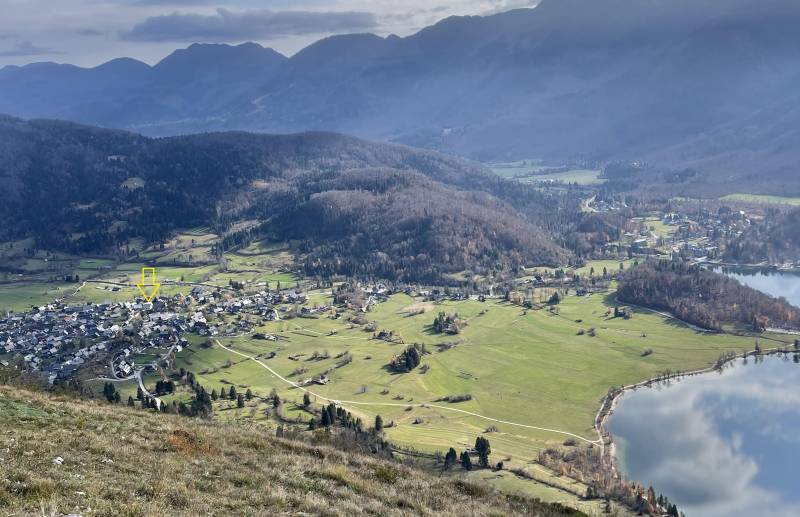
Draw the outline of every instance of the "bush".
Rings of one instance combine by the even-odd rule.
[[[400,472],[396,469],[390,467],[384,466],[378,466],[374,472],[375,477],[379,480],[385,483],[393,484],[397,481],[400,476]]]
[[[451,403],[458,403],[472,400],[472,394],[463,394],[461,395],[450,395],[442,397],[436,400],[437,402],[440,401]]]

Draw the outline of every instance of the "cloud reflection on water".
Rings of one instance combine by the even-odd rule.
[[[777,357],[768,357],[762,364],[745,366],[740,363],[722,373],[687,379],[662,389],[646,389],[625,395],[610,422],[610,429],[620,445],[623,470],[633,479],[645,485],[652,484],[657,491],[669,496],[689,516],[727,517],[761,515],[800,516],[800,497],[792,486],[800,471],[794,464],[800,460],[800,438],[794,433],[800,426],[800,366]]]

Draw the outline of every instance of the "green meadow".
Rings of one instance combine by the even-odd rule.
[[[569,296],[559,307],[559,314],[524,309],[504,302],[467,301],[426,304],[405,295],[395,295],[365,315],[381,329],[390,330],[406,343],[424,343],[429,353],[422,362],[428,369],[399,374],[386,368],[392,357],[407,345],[374,339],[372,333],[325,315],[317,319],[300,318],[269,323],[256,330],[279,336],[279,341],[259,341],[246,337],[220,338],[221,343],[244,355],[257,357],[282,376],[297,383],[328,370],[340,360],[336,356],[347,351],[353,362],[333,370],[329,384],[308,387],[313,394],[338,401],[370,423],[376,414],[395,424],[386,431],[391,441],[426,451],[440,451],[452,446],[461,449],[474,442],[475,437],[494,425],[490,438],[497,458],[511,458],[511,465],[527,465],[543,447],[560,445],[573,434],[589,441],[598,439],[592,425],[601,400],[610,387],[642,381],[666,370],[688,370],[708,366],[726,351],[752,349],[753,338],[698,333],[673,320],[645,310],[636,310],[633,319],[609,318],[606,311],[614,305],[611,295]],[[177,365],[193,371],[208,389],[231,384],[265,395],[275,388],[287,400],[300,402],[303,394],[253,361],[220,348],[193,347],[178,354]],[[428,328],[437,312],[458,313],[469,324],[458,336],[436,335]],[[473,400],[459,403],[436,402],[441,396],[469,394]],[[481,415],[476,416],[424,405],[433,404]],[[271,359],[263,358],[272,351],[278,355]],[[546,427],[550,432],[522,426]],[[644,349],[653,349],[651,355],[643,356]],[[595,337],[587,334],[594,327]]]
[[[800,206],[800,198],[796,197],[786,197],[770,195],[761,195],[741,193],[735,193],[720,198],[725,201],[736,201],[752,203],[767,204],[776,204],[796,206]]]
[[[582,185],[597,185],[606,182],[600,176],[602,171],[595,169],[574,169],[556,172],[560,168],[544,166],[537,160],[527,160],[515,162],[491,164],[487,166],[496,174],[507,179],[517,179],[525,183],[544,181],[551,181]]]

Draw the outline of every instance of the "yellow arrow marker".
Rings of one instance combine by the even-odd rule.
[[[141,283],[136,284],[140,292],[147,302],[150,302],[156,295],[161,285],[161,284],[157,282],[156,275],[156,268],[142,268],[142,278]]]

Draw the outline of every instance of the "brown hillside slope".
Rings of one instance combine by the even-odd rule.
[[[219,424],[72,399],[0,386],[0,515],[127,515],[131,516],[186,515],[533,515],[537,516],[582,515],[574,511],[530,500],[500,495],[481,485],[439,479],[396,463],[319,446],[277,438],[257,428]]]

